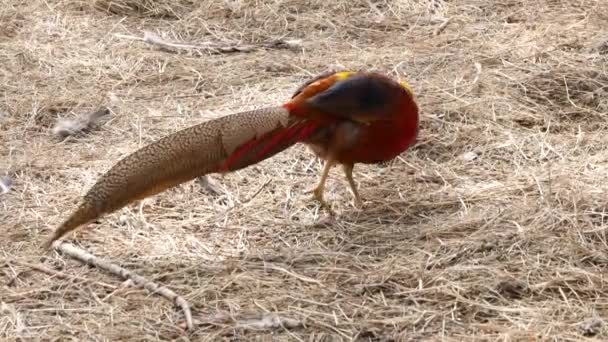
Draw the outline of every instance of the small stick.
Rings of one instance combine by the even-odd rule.
[[[0,178],[0,195],[2,195],[8,193],[10,190],[13,182],[11,178],[9,176],[5,176]]]
[[[474,64],[476,70],[476,74],[474,79],[471,84],[471,85],[475,85],[478,81],[482,72],[482,67],[480,63],[476,62]]]
[[[199,52],[204,51],[217,54],[221,53],[250,52],[257,50],[259,48],[285,48],[292,49],[301,47],[301,40],[286,40],[280,39],[265,43],[253,45],[221,45],[208,42],[203,44],[186,44],[167,42],[154,33],[148,31],[144,31],[144,36],[140,37],[120,34],[115,34],[115,37],[142,41],[149,44],[154,45],[166,50],[174,50],[178,49],[193,50]]]
[[[257,319],[250,319],[237,323],[236,327],[239,328],[254,330],[269,330],[281,328],[289,329],[298,328],[304,324],[300,321],[295,319],[283,317],[273,314],[269,314]]]
[[[63,279],[71,279],[88,283],[96,284],[104,287],[112,289],[116,289],[116,286],[108,284],[101,282],[94,281],[83,277],[69,275],[65,273],[47,268],[41,265],[24,262],[16,260],[13,260],[9,262],[24,267],[28,267],[32,269],[48,275]]]
[[[269,184],[271,183],[272,179],[268,179],[255,193],[248,198],[243,201],[241,201],[241,204],[245,204],[249,202],[259,195],[264,188]]]
[[[446,19],[434,30],[433,35],[437,36],[443,32],[451,20],[451,17]]]
[[[80,135],[88,132],[98,125],[104,118],[110,114],[110,109],[106,107],[102,107],[93,112],[82,115],[75,119],[66,119],[66,118],[58,120],[56,124],[53,128],[53,133],[62,139],[71,136]]]
[[[68,256],[81,262],[104,270],[125,280],[131,280],[137,285],[141,286],[152,293],[156,293],[173,302],[181,308],[185,316],[187,329],[191,331],[194,327],[189,304],[185,299],[169,289],[145,278],[128,270],[110,262],[103,260],[91,254],[68,243],[60,241],[55,241],[52,245],[53,248]]]

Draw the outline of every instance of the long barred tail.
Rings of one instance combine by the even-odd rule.
[[[300,141],[305,140],[315,132],[317,125],[309,121],[290,117],[289,112],[282,107],[271,107],[233,114],[199,124],[167,136],[140,149],[121,160],[102,176],[85,195],[81,204],[55,231],[43,246],[46,250],[57,240],[69,232],[104,215],[115,211],[133,202],[156,194],[190,180],[211,173],[235,171],[271,157]]]

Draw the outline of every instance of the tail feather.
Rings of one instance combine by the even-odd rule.
[[[316,128],[314,123],[290,117],[288,111],[282,107],[271,107],[251,111],[238,113],[202,123],[169,135],[138,150],[118,162],[97,181],[84,197],[81,205],[60,225],[46,242],[43,248],[48,249],[54,242],[69,232],[104,215],[120,209],[130,203],[153,195],[195,178],[211,173],[235,171],[269,158],[311,135]]]

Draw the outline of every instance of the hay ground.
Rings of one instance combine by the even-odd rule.
[[[608,340],[607,230],[608,100],[608,2],[601,0],[459,0],[428,2],[420,0],[379,1],[267,0],[263,1],[75,0],[41,1],[7,0],[0,3],[0,172],[15,179],[10,192],[0,196],[1,251],[0,336],[3,340],[57,339],[142,341],[187,338],[194,340],[400,340],[489,341],[552,340]],[[43,261],[38,246],[75,206],[97,177],[119,159],[150,141],[177,130],[233,111],[280,103],[304,80],[328,68],[377,69],[408,80],[417,92],[423,118],[419,144],[393,162],[378,166],[357,165],[355,172],[367,209],[355,211],[345,181],[338,170],[333,171],[326,194],[341,218],[334,224],[318,224],[323,215],[302,191],[315,183],[321,166],[301,145],[246,170],[215,179],[227,194],[214,197],[194,181],[122,210],[68,237],[83,248],[166,285],[190,301],[198,324],[194,332],[184,334],[182,312],[163,298],[123,284],[120,279],[52,252]],[[154,32],[168,40],[188,43],[253,44],[281,38],[302,40],[302,50],[266,48],[246,53],[175,53],[115,34],[142,36],[143,29]],[[113,111],[108,121],[86,136],[59,141],[50,132],[57,119],[88,113],[103,104]],[[242,325],[272,313],[304,324],[298,327],[251,330]],[[52,272],[43,273],[31,266],[41,266]]]

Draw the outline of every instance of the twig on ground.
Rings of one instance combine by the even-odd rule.
[[[266,266],[266,267],[273,270],[281,272],[300,280],[301,281],[309,283],[313,283],[323,287],[323,283],[321,281],[302,275],[290,271],[284,268],[277,265],[270,264]]]
[[[23,267],[27,267],[40,272],[57,278],[66,279],[70,279],[99,285],[107,288],[114,289],[118,288],[116,286],[108,284],[101,282],[94,281],[83,277],[69,275],[65,273],[47,268],[41,265],[33,264],[16,260],[9,261],[10,262]]]
[[[8,193],[10,190],[13,182],[11,177],[7,176],[3,177],[0,177],[0,195],[2,195]]]
[[[289,318],[281,317],[275,314],[268,314],[260,318],[254,319],[248,319],[237,323],[236,327],[238,328],[256,330],[266,330],[282,328],[287,328],[285,329],[301,327],[304,324],[300,321],[295,319]]]
[[[299,49],[302,43],[301,40],[287,40],[279,39],[264,43],[248,45],[230,44],[221,44],[208,42],[201,44],[187,44],[168,42],[164,40],[154,33],[148,31],[144,31],[144,36],[140,37],[120,34],[115,34],[116,37],[121,38],[142,41],[168,51],[181,50],[188,50],[199,54],[208,53],[216,54],[242,52],[251,52],[263,48],[278,49],[282,48],[287,49]]]
[[[143,277],[117,265],[101,259],[66,242],[59,241],[55,241],[52,246],[56,250],[66,255],[83,263],[99,268],[124,279],[133,281],[137,285],[141,286],[152,293],[156,293],[173,302],[181,308],[185,317],[187,329],[192,331],[193,327],[193,322],[189,304],[185,299],[169,289],[152,281],[150,281]]]
[[[436,36],[440,34],[444,31],[451,20],[451,18],[447,18],[434,30],[433,35]]]
[[[75,119],[59,119],[55,126],[53,128],[53,133],[60,138],[64,138],[71,136],[80,135],[86,133],[99,124],[104,117],[110,114],[110,110],[106,107],[102,107],[93,112],[85,114]]]
[[[235,315],[226,313],[217,313],[214,315],[205,315],[204,319],[196,323],[200,325],[208,325],[233,326],[234,328],[246,330],[255,330],[259,331],[264,330],[272,330],[281,328],[288,329],[298,328],[304,326],[304,322],[298,319],[283,317],[275,313],[266,313],[261,315],[242,313],[235,317]]]
[[[264,188],[271,183],[272,179],[268,179],[262,186],[260,186],[258,190],[252,195],[239,203],[244,204],[245,204],[249,202],[259,195]]]
[[[482,72],[482,66],[479,62],[475,62],[474,65],[476,70],[476,74],[474,79],[471,84],[471,86],[474,86],[478,82]]]

